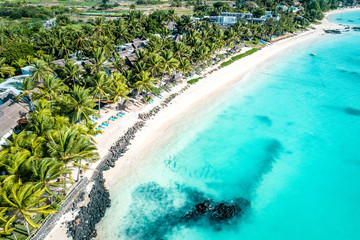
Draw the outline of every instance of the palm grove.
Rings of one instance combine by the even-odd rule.
[[[66,184],[78,180],[80,169],[87,168],[87,163],[98,159],[96,144],[92,136],[98,133],[89,117],[100,113],[101,101],[114,102],[121,102],[128,98],[130,92],[157,92],[163,85],[165,80],[175,73],[190,74],[194,69],[207,66],[212,58],[219,50],[230,47],[245,40],[263,39],[282,32],[291,32],[305,26],[306,22],[288,12],[282,13],[279,21],[270,20],[262,24],[240,22],[225,30],[221,29],[216,25],[201,21],[194,22],[187,16],[178,17],[171,11],[157,11],[147,16],[138,11],[131,11],[123,17],[106,22],[103,18],[97,18],[92,24],[84,24],[77,31],[70,26],[56,26],[49,29],[40,28],[36,30],[19,25],[3,26],[0,30],[1,57],[0,62],[1,77],[13,76],[22,66],[33,64],[32,75],[24,80],[21,87],[22,92],[18,99],[28,101],[30,113],[27,126],[19,134],[14,134],[0,152],[0,178],[1,182],[0,210],[1,234],[8,235],[13,234],[15,220],[22,221],[30,235],[29,225],[33,228],[39,227],[34,217],[42,218],[56,211],[57,205],[67,191]],[[145,37],[149,39],[144,49],[136,51],[136,61],[130,68],[126,67],[123,59],[118,56],[115,47],[141,37]],[[63,58],[68,59],[72,53],[79,59],[89,59],[82,67],[67,59],[64,66],[53,65],[52,61]],[[176,26],[173,32],[164,27],[170,21],[176,22]],[[170,34],[177,34],[182,36],[178,41],[174,41]],[[112,70],[109,75],[104,68]]]

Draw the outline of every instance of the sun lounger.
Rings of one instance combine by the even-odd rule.
[[[105,122],[103,122],[102,125],[105,126],[109,126],[109,124]]]

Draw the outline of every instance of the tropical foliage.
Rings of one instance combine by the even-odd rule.
[[[30,235],[30,228],[36,228],[39,224],[33,219],[53,212],[56,205],[65,193],[69,185],[79,178],[80,169],[87,168],[87,163],[98,159],[96,144],[92,136],[98,133],[90,117],[101,113],[101,105],[121,101],[122,102],[136,94],[149,98],[148,93],[152,92],[156,94],[177,74],[190,75],[209,64],[214,57],[225,58],[221,51],[232,47],[245,41],[256,42],[260,39],[270,39],[273,35],[294,31],[307,25],[306,21],[289,12],[282,13],[279,21],[269,20],[263,24],[253,23],[238,23],[225,30],[214,24],[204,21],[193,22],[189,16],[176,16],[174,11],[156,11],[147,16],[138,11],[130,11],[124,17],[107,21],[100,17],[90,24],[84,24],[78,29],[71,28],[67,17],[62,15],[58,17],[61,24],[48,29],[14,25],[3,25],[0,29],[0,78],[13,76],[24,65],[33,65],[31,76],[23,80],[18,98],[29,102],[30,114],[27,124],[21,132],[12,136],[0,150],[0,234],[8,235],[13,233],[15,222],[22,222]],[[136,50],[132,61],[121,58],[118,53],[124,44],[136,38],[147,38],[141,49]],[[318,12],[328,8],[328,5],[317,2],[311,2],[305,6],[309,19],[318,19],[322,17]],[[195,13],[210,11],[218,12],[230,10],[227,3],[216,3],[210,10],[198,2]],[[273,1],[256,1],[261,9],[273,8]],[[238,3],[235,10],[242,11],[253,9],[253,5]],[[222,64],[226,65],[256,51],[255,49]],[[165,27],[170,22],[176,23],[174,30]],[[53,64],[54,59],[64,59],[62,64]],[[187,82],[193,84],[200,79],[194,79]]]

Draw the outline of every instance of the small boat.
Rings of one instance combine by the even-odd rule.
[[[316,56],[316,54],[314,53],[309,54],[312,56]]]

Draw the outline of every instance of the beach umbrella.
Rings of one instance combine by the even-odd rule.
[[[140,95],[136,95],[135,98],[137,100],[141,100],[142,98],[142,96]]]
[[[172,88],[173,87],[171,83],[168,83],[164,86],[167,88]]]
[[[123,106],[126,108],[129,108],[134,104],[130,101],[126,101]]]

